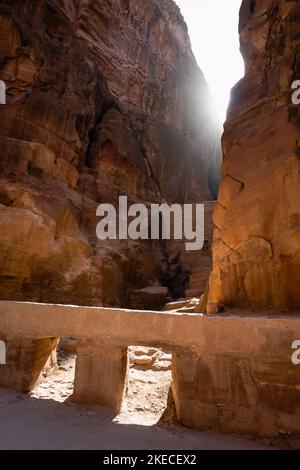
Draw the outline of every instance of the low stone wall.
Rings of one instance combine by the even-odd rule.
[[[172,387],[178,421],[184,425],[200,429],[253,434],[264,437],[273,437],[281,433],[300,434],[300,367],[292,363],[292,343],[300,338],[300,315],[288,316],[262,316],[232,313],[221,316],[166,312],[149,312],[99,308],[8,302],[0,302],[0,339],[6,343],[6,365],[0,365],[0,386],[27,391],[32,388],[37,377],[49,355],[56,338],[62,336],[72,336],[78,339],[79,344],[76,370],[74,400],[81,403],[96,403],[118,411],[122,400],[127,378],[127,348],[131,345],[146,345],[164,348],[173,353],[173,382]]]

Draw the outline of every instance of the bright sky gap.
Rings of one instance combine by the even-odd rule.
[[[233,86],[244,75],[244,65],[242,57],[239,51],[239,40],[238,31],[239,9],[241,4],[241,0],[219,0],[212,2],[212,0],[174,0],[180,8],[183,15],[188,26],[193,51],[196,57],[198,64],[203,72],[208,83],[214,99],[216,109],[222,122],[224,122],[229,101],[230,91]]]

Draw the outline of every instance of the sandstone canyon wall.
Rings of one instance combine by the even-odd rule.
[[[218,146],[219,130],[209,106],[207,85],[192,53],[186,26],[178,8],[171,0],[90,0],[14,1],[2,0],[0,4],[0,77],[7,85],[7,104],[0,108],[0,298],[4,300],[27,300],[45,302],[97,305],[128,306],[130,289],[159,284],[166,285],[175,261],[180,278],[180,253],[170,253],[166,244],[154,242],[100,242],[96,237],[96,207],[100,202],[116,203],[119,195],[127,195],[130,202],[199,202],[213,199],[217,191],[219,155]]]
[[[255,309],[297,310],[300,304],[300,162],[299,143],[300,107],[291,103],[291,83],[300,77],[300,6],[298,1],[278,0],[262,0],[256,1],[244,0],[240,11],[240,30],[241,50],[245,60],[246,75],[233,89],[223,140],[224,163],[217,208],[214,215],[215,228],[213,250],[213,272],[210,279],[209,302],[222,302],[231,307],[245,307]]]

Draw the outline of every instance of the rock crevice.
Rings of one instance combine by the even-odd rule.
[[[139,202],[148,204],[154,202],[180,203],[199,202],[213,199],[217,187],[219,158],[218,141],[220,133],[212,112],[207,106],[207,85],[192,53],[186,25],[174,1],[143,0],[113,1],[41,1],[34,4],[29,0],[21,2],[0,2],[0,77],[7,85],[7,105],[0,107],[0,299],[95,305],[130,306],[130,291],[160,285],[162,278],[168,280],[167,258],[181,257],[181,253],[156,242],[138,242],[126,241],[103,243],[96,239],[96,208],[99,203],[116,203],[120,195],[127,195],[130,203]]]

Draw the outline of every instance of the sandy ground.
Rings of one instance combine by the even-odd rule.
[[[171,380],[170,364],[171,357],[161,352],[151,351],[147,354],[140,348],[130,353],[131,361],[127,394],[120,413],[116,416],[109,411],[100,407],[89,407],[73,404],[68,397],[72,396],[76,355],[64,353],[59,354],[57,370],[44,378],[31,394],[26,395],[0,389],[0,449],[96,449],[100,450],[163,449],[167,450],[206,449],[269,449],[261,443],[233,436],[201,432],[188,429],[178,425],[167,425],[158,423],[166,406],[167,396]]]
[[[129,352],[130,364],[127,393],[120,413],[115,419],[115,421],[124,424],[129,424],[154,425],[159,421],[166,407],[168,393],[171,383],[171,356],[153,348],[130,348]],[[57,370],[45,377],[30,395],[30,397],[38,399],[52,400],[63,403],[71,396],[73,392],[76,358],[76,354],[68,353],[61,350],[57,357],[58,366]]]

